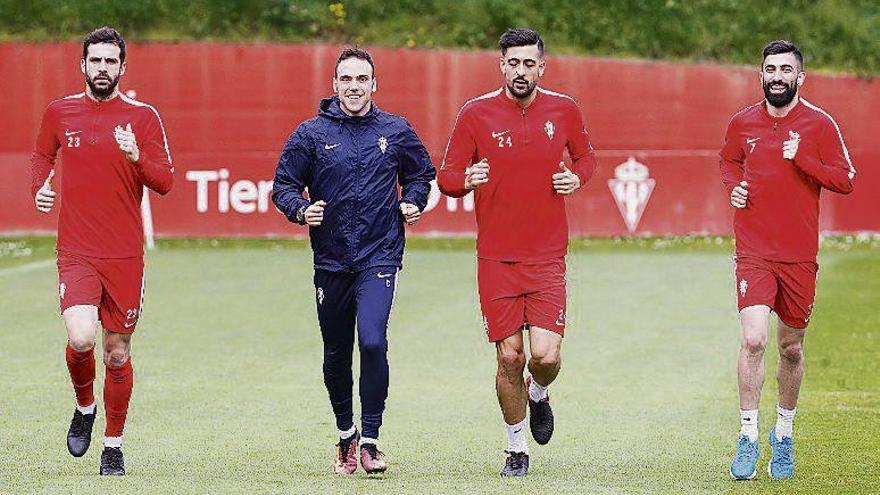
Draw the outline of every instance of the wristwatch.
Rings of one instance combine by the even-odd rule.
[[[305,220],[304,213],[306,209],[306,206],[303,206],[298,209],[297,210],[295,216],[297,222],[301,224],[305,224]]]

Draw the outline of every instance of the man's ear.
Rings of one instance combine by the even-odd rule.
[[[84,57],[83,59],[81,59],[81,71],[85,76],[86,74],[86,61]]]
[[[120,77],[125,74],[126,68],[127,68],[127,64],[126,62],[122,62],[119,75]]]
[[[338,94],[338,87],[337,82],[335,76],[332,80],[332,84],[333,92]]]
[[[372,81],[372,87],[371,92],[376,92],[378,88],[377,78],[373,78]]]

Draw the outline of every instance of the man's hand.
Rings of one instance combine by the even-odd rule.
[[[747,204],[748,194],[748,185],[746,181],[742,181],[739,185],[735,186],[731,193],[731,197],[730,198],[732,206],[739,209],[746,208]]]
[[[308,206],[304,212],[304,217],[306,224],[313,227],[320,226],[323,220],[324,209],[327,203],[323,199]]]
[[[469,190],[472,190],[489,181],[489,166],[487,158],[484,158],[477,163],[466,169],[465,188]]]
[[[793,131],[789,131],[789,137],[791,138],[783,143],[783,158],[789,160],[793,160],[798,150],[800,139],[799,134]]]
[[[415,224],[419,220],[421,216],[421,212],[417,206],[411,203],[401,202],[400,205],[400,210],[404,217],[406,224],[411,225]]]
[[[116,126],[114,130],[114,136],[121,150],[132,163],[136,163],[139,158],[139,150],[136,139],[129,122],[124,129],[120,126]]]
[[[54,176],[54,169],[50,171],[50,172],[42,187],[37,192],[34,199],[37,210],[44,213],[49,213],[54,205],[56,194],[52,189],[51,181]]]
[[[569,195],[575,192],[581,186],[579,177],[568,169],[564,162],[561,161],[559,164],[561,172],[552,175],[552,182],[554,190],[561,195]]]

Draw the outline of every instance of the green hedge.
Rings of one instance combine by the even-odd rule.
[[[871,75],[880,72],[880,1],[876,0],[713,0],[580,0],[347,0],[143,0],[135,2],[116,0],[0,0],[0,39],[42,41],[77,39],[92,28],[106,24],[118,27],[129,40],[327,41],[389,46],[493,48],[501,31],[512,26],[529,26],[543,32],[550,52],[560,53],[746,63],[755,63],[765,42],[784,37],[801,45],[809,66]]]

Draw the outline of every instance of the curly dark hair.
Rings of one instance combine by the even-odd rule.
[[[789,53],[793,54],[798,62],[802,71],[803,67],[803,57],[796,45],[789,41],[785,40],[777,40],[769,43],[763,50],[762,64],[766,57],[770,55]]]
[[[121,34],[115,29],[110,27],[104,26],[93,31],[86,35],[83,41],[83,60],[88,56],[88,47],[93,44],[107,43],[117,45],[120,49],[120,63],[124,62],[126,57],[126,51],[125,42]]]
[[[537,45],[539,55],[543,56],[544,52],[544,43],[539,33],[533,30],[525,28],[510,28],[499,38],[499,46],[503,55],[505,55],[508,48],[513,47]]]

